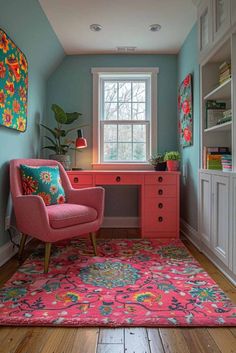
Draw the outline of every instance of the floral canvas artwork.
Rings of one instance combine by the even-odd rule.
[[[25,56],[12,40],[7,35],[4,31],[0,29],[0,125],[23,132],[26,130],[27,122],[27,105],[28,83],[28,64]]]
[[[193,122],[192,99],[192,75],[188,74],[185,78],[181,84],[179,88],[178,100],[179,120],[179,127],[180,141],[182,146],[185,147],[189,146],[193,144]]]

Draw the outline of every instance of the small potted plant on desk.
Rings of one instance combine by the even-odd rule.
[[[164,154],[158,153],[153,155],[152,155],[150,159],[149,158],[149,163],[155,167],[153,168],[157,171],[165,171],[166,169],[166,161],[164,161]]]
[[[179,170],[180,158],[180,153],[177,151],[171,151],[166,153],[164,157],[165,162],[166,160],[167,166],[168,171],[177,171]]]
[[[65,126],[69,125],[76,121],[80,118],[82,114],[77,112],[70,113],[66,113],[61,107],[55,104],[52,104],[51,108],[54,113],[54,117],[57,125],[54,129],[52,129],[42,123],[41,126],[50,132],[51,136],[44,136],[50,143],[50,145],[44,146],[43,149],[49,149],[56,152],[48,157],[58,161],[63,165],[66,170],[70,170],[71,164],[71,159],[68,153],[69,149],[74,149],[75,141],[67,139],[67,135],[76,130],[80,129],[83,126],[79,126],[69,129],[65,130]]]

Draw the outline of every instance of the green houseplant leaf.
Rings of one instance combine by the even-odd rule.
[[[80,116],[82,116],[82,114],[77,112],[72,112],[74,113],[66,113],[67,120],[65,120],[67,121],[63,123],[66,124],[70,124],[72,123],[78,119],[79,119]]]
[[[56,104],[52,104],[51,108],[54,113],[55,119],[58,123],[63,124],[65,124],[67,120],[67,116],[63,109],[59,106]]]
[[[56,139],[58,136],[56,131],[50,128],[43,124],[40,124],[40,125],[50,132]]]

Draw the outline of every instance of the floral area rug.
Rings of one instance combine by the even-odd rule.
[[[93,257],[93,250],[88,240],[73,239],[69,242],[62,242],[53,247],[50,265],[49,274],[43,274],[43,258],[44,252],[42,247],[38,248],[0,291],[0,325],[52,326],[54,325],[65,326],[152,326],[156,327],[167,326],[236,326],[236,306],[229,300],[225,294],[193,258],[180,241],[159,242],[155,240],[103,240],[98,243],[99,257]]]

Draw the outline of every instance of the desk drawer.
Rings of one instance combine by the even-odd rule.
[[[143,184],[143,177],[135,173],[134,175],[114,173],[115,174],[103,175],[96,175],[95,180],[95,184],[98,185],[122,185],[136,185]]]
[[[159,198],[172,197],[176,197],[177,196],[177,192],[176,185],[145,185],[144,189],[145,197],[146,198],[158,197]]]
[[[144,228],[154,231],[156,230],[171,231],[175,231],[177,227],[177,218],[175,213],[169,212],[161,212],[155,215],[154,213],[151,217],[151,215],[146,213],[149,211],[146,211],[145,214],[144,224]]]
[[[153,215],[162,215],[167,212],[168,213],[176,213],[177,207],[177,201],[175,198],[171,197],[169,198],[145,198],[145,210],[147,217],[149,214],[151,218],[152,216]]]
[[[159,174],[158,172],[154,175],[146,175],[145,178],[145,184],[156,184],[161,185],[172,184],[176,184],[177,181],[176,176],[177,175],[169,175],[168,173],[164,174],[165,173]]]
[[[70,174],[68,175],[72,185],[76,188],[76,186],[84,185],[89,186],[93,184],[93,180],[92,175],[86,174],[83,175],[79,174]]]

